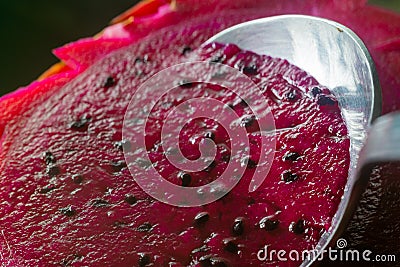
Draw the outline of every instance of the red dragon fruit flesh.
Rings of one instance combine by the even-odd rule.
[[[396,38],[400,33],[400,20],[398,16],[366,5],[363,1],[221,1],[205,4],[200,2],[151,0],[140,4],[125,13],[96,37],[82,40],[56,49],[55,54],[63,61],[51,69],[39,80],[0,99],[0,200],[0,262],[2,266],[264,266],[268,265],[299,266],[302,259],[283,262],[275,258],[262,262],[256,254],[267,245],[269,249],[291,251],[313,249],[330,226],[346,184],[349,165],[349,137],[337,101],[329,90],[304,71],[284,60],[243,50],[232,44],[202,44],[211,36],[228,27],[244,21],[277,14],[292,13],[309,14],[334,19],[351,27],[366,41],[376,62],[382,85],[385,112],[399,108],[399,80],[393,76],[399,68],[400,47]],[[168,112],[194,98],[215,99],[240,118],[233,127],[244,131],[248,144],[245,150],[249,156],[240,158],[243,174],[231,191],[222,186],[214,190],[222,197],[201,206],[183,207],[166,204],[146,193],[136,182],[146,176],[146,171],[132,172],[132,164],[141,165],[143,170],[150,168],[147,162],[136,156],[137,144],[132,136],[143,137],[150,164],[166,181],[183,188],[193,188],[215,182],[234,160],[235,143],[231,141],[229,130],[216,121],[202,117],[187,121],[179,133],[169,138],[178,140],[179,149],[187,159],[198,160],[202,143],[215,144],[215,157],[200,171],[182,170],[170,162],[168,157],[176,152],[177,148],[168,150],[162,132],[166,119],[179,121],[180,117]],[[183,75],[173,79],[175,87],[160,98],[154,99],[152,93],[141,95],[128,122],[135,125],[144,111],[149,113],[145,134],[132,128],[128,137],[124,132],[127,110],[133,94],[147,81],[164,69],[187,62],[200,62],[212,66],[223,64],[243,75],[256,86],[273,116],[274,135],[265,135],[249,100],[223,86],[195,81]],[[270,169],[257,189],[249,192],[249,186],[265,154],[262,145],[263,139],[274,145]],[[226,78],[225,72],[208,73],[200,64],[183,72],[218,80]],[[375,13],[381,23],[375,23],[366,18]],[[237,83],[234,89],[243,91],[243,84]],[[387,31],[381,25],[390,24],[394,27]],[[183,108],[180,112],[193,112],[197,110]],[[155,192],[164,188],[152,187]]]
[[[212,44],[184,55],[167,57],[135,51],[135,47],[128,47],[113,55],[119,60],[108,62],[111,58],[107,57],[48,98],[49,103],[58,103],[45,111],[39,107],[32,113],[33,117],[47,118],[41,122],[27,120],[24,129],[37,133],[20,141],[24,151],[13,150],[17,159],[30,158],[18,172],[8,167],[7,177],[18,176],[6,185],[17,190],[12,194],[2,192],[2,199],[7,200],[1,222],[12,230],[5,235],[9,240],[16,240],[19,227],[26,235],[24,242],[12,245],[15,250],[25,252],[13,255],[15,261],[32,265],[63,264],[117,265],[124,266],[134,263],[145,266],[147,262],[156,266],[179,265],[212,265],[216,262],[228,266],[261,265],[256,254],[265,244],[274,249],[312,249],[329,226],[338,205],[346,179],[349,161],[349,138],[336,101],[329,91],[304,72],[285,61],[242,51],[233,45]],[[250,153],[244,175],[237,186],[218,201],[201,207],[185,208],[174,207],[154,200],[137,186],[128,170],[120,147],[135,146],[121,139],[121,125],[129,94],[140,82],[163,68],[163,62],[176,63],[188,60],[216,62],[235,67],[248,76],[259,86],[273,112],[277,131],[277,140],[275,158],[270,171],[261,187],[253,193],[247,193],[248,185],[260,157],[260,135],[256,119],[243,99],[217,86],[176,81],[177,87],[159,101],[150,114],[146,130],[146,147],[154,166],[164,178],[180,186],[198,186],[215,180],[229,164],[232,146],[225,130],[213,121],[202,119],[190,121],[181,133],[179,144],[184,155],[190,158],[197,158],[199,142],[207,137],[213,139],[218,147],[214,162],[204,170],[193,173],[183,173],[168,162],[160,140],[162,124],[169,109],[191,98],[202,96],[217,99],[229,105],[242,118],[239,126],[247,129]],[[120,104],[104,106],[99,112],[97,104],[107,101]],[[142,102],[153,101],[151,96],[143,96]],[[24,199],[26,190],[32,190],[29,199]],[[31,143],[38,144],[33,151],[29,149]],[[61,103],[77,103],[68,107]],[[24,205],[18,206],[16,202],[25,201]],[[134,60],[126,55],[137,55]],[[13,206],[15,211],[6,213]],[[93,94],[89,89],[95,85]]]

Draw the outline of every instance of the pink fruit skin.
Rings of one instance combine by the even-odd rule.
[[[182,28],[192,25],[199,25],[197,40],[193,42],[196,46],[216,32],[233,24],[250,19],[271,15],[289,13],[298,13],[316,15],[336,20],[348,26],[361,36],[366,43],[376,63],[383,90],[384,113],[399,109],[400,101],[399,93],[400,47],[400,20],[398,15],[365,5],[365,1],[267,1],[263,2],[220,1],[213,6],[212,10],[198,3],[178,2],[173,8],[168,4],[162,5],[159,13],[136,19],[134,23],[125,25],[119,24],[111,26],[103,32],[102,37],[86,42],[78,42],[60,49],[57,52],[69,65],[64,71],[39,82],[35,82],[28,86],[2,98],[0,105],[0,129],[2,133],[1,162],[1,177],[7,177],[1,187],[4,192],[16,191],[10,197],[15,198],[14,203],[24,203],[37,200],[38,195],[34,193],[36,187],[31,185],[39,178],[32,173],[40,173],[42,169],[41,150],[30,161],[38,160],[34,165],[41,167],[27,170],[21,170],[20,162],[24,157],[16,151],[23,143],[17,144],[24,134],[28,135],[32,129],[22,129],[30,122],[42,119],[42,114],[46,113],[46,108],[41,110],[40,104],[83,71],[110,51],[132,43],[137,43],[147,35],[152,35],[169,25],[181,23]],[[362,245],[359,239],[369,235],[365,229],[370,228],[386,233],[382,227],[374,227],[374,222],[392,210],[386,203],[394,203],[389,196],[398,193],[398,185],[394,182],[381,180],[388,177],[385,173],[397,173],[396,165],[381,166],[376,175],[378,181],[371,186],[360,212],[361,216],[355,219],[351,227],[356,230],[348,236]],[[5,230],[2,245],[2,254],[9,266],[17,266],[19,258],[16,254],[22,251],[28,255],[35,255],[37,251],[15,246]],[[6,204],[1,213],[15,214],[19,217],[25,217],[30,220],[44,221],[40,214],[19,214],[13,210],[23,209],[20,204],[12,205]],[[51,247],[58,250],[67,245],[57,242],[57,238],[68,238],[68,234],[53,229],[46,233],[52,237]],[[4,227],[9,229],[25,227],[35,234],[38,226],[26,226],[17,223],[12,227]],[[387,238],[399,236],[399,227],[394,224]],[[376,211],[376,217],[367,216],[366,202]],[[57,208],[46,204],[41,214],[55,212]],[[79,266],[79,254],[66,261],[72,261],[74,266]],[[216,17],[220,18],[209,29],[203,21],[212,21]],[[120,39],[114,46],[105,39]],[[397,243],[394,241],[384,249],[396,247]],[[79,231],[77,227],[72,226],[67,232]],[[26,234],[20,234],[25,241],[31,238]],[[30,186],[24,188],[25,179],[29,180]],[[368,243],[376,246],[377,242],[373,239]],[[113,154],[110,159],[118,159],[119,155]],[[33,113],[40,114],[40,117],[30,117]],[[100,244],[112,248],[112,243]],[[59,151],[60,155],[67,155],[66,151]],[[71,226],[60,223],[64,229]],[[51,140],[51,131],[46,139]],[[68,160],[78,160],[78,157],[73,157]],[[81,222],[81,225],[89,226],[86,222]],[[37,143],[44,147],[46,142]],[[101,257],[96,260],[98,265],[101,261]],[[67,185],[71,191],[74,185]],[[101,170],[95,175],[102,176]],[[100,187],[104,187],[103,182],[99,182]],[[197,20],[196,16],[205,17]],[[387,192],[385,199],[382,192]],[[58,218],[53,218],[55,225]],[[101,225],[94,226],[101,230]],[[51,126],[54,120],[49,120]],[[139,197],[141,192],[135,192]],[[12,177],[19,178],[11,181]],[[10,243],[10,250],[6,244]],[[57,200],[57,194],[53,199]],[[361,229],[362,233],[356,232]]]

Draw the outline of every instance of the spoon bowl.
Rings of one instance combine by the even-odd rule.
[[[299,15],[284,15],[259,19],[236,25],[221,32],[214,36],[206,42],[233,43],[244,49],[257,53],[285,59],[309,73],[318,80],[320,84],[327,86],[336,97],[338,102],[349,133],[350,143],[350,163],[348,178],[342,198],[329,230],[323,234],[315,249],[320,253],[337,239],[345,227],[355,208],[368,180],[368,175],[361,175],[365,160],[360,160],[360,156],[367,137],[367,133],[373,120],[378,117],[381,109],[381,92],[376,70],[372,59],[366,47],[359,37],[348,28],[336,22],[316,17]],[[314,260],[305,260],[301,266],[306,266],[312,264]]]

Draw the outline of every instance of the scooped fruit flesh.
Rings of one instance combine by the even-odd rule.
[[[76,202],[80,207],[110,183],[103,175],[108,176],[98,167],[100,162],[114,170],[122,169],[122,174],[111,176],[122,183],[123,177],[128,177],[123,165],[121,152],[114,151],[114,145],[96,146],[95,134],[75,136],[68,130],[72,124],[74,129],[94,128],[88,124],[89,118],[77,116],[72,107],[83,105],[82,111],[87,105],[79,92],[88,91],[89,96],[99,94],[104,97],[94,104],[99,108],[100,118],[103,107],[109,106],[117,110],[125,96],[122,92],[118,68],[103,66],[100,73],[100,64],[113,64],[122,58],[121,53],[132,60],[147,54],[153,59],[159,55],[178,56],[195,49],[214,34],[232,25],[253,19],[282,14],[306,14],[335,20],[354,30],[366,44],[376,64],[383,93],[383,113],[398,110],[400,106],[399,96],[400,20],[399,15],[367,4],[365,0],[352,0],[318,1],[310,0],[226,1],[177,1],[149,0],[125,12],[99,35],[66,45],[55,52],[62,62],[47,72],[37,81],[0,99],[0,166],[2,201],[0,208],[2,231],[0,241],[1,263],[7,266],[89,265],[94,266],[114,265],[119,266],[145,265],[154,257],[143,252],[149,246],[131,248],[121,235],[121,226],[116,234],[110,232],[101,234],[106,227],[96,212],[91,212],[95,217],[92,225],[91,217],[87,216],[76,225],[59,214],[59,207],[64,214],[71,215],[76,213],[76,206],[69,204]],[[397,166],[390,165],[375,172],[374,181],[365,198],[362,214],[356,216],[350,231],[352,238],[346,239],[363,249],[367,243],[392,254],[397,244],[398,229],[395,224],[390,226],[392,216],[374,211],[387,211],[387,200],[396,199],[396,190],[391,191],[386,188]],[[117,129],[115,136],[102,133],[98,138],[107,138],[109,142],[115,142],[115,148],[120,149],[124,142],[117,141],[120,134]],[[121,123],[116,123],[111,113],[103,116],[106,120],[103,128],[121,127]],[[136,203],[142,192],[136,191],[124,196],[125,203]],[[70,198],[69,193],[79,189],[88,196],[86,201]],[[103,161],[94,158],[99,149],[110,157]],[[97,185],[92,189],[80,189],[85,180]],[[239,233],[244,229],[240,220],[235,220],[234,227]],[[67,162],[69,167],[76,163],[76,168],[70,167],[60,171],[57,167]],[[92,178],[75,173],[82,173],[90,171],[97,174]],[[49,179],[46,175],[61,173],[60,178]],[[88,72],[76,82],[75,78],[92,66]],[[74,136],[70,143],[64,144],[63,134],[67,138]],[[111,54],[119,48],[130,45],[129,49]],[[56,102],[59,92],[72,97],[61,98]],[[112,93],[100,91],[103,87],[112,89]],[[77,141],[74,152],[67,148]],[[44,186],[50,183],[57,183],[57,188]],[[83,89],[82,81],[91,77]],[[52,130],[53,125],[60,125],[60,130]],[[106,205],[102,200],[96,200],[97,205]],[[116,160],[109,165],[105,162],[111,158]],[[133,225],[123,234],[130,238],[126,232],[133,230]],[[141,84],[146,77],[141,80],[131,80]],[[54,108],[60,111],[46,114]],[[96,68],[101,76],[93,75]],[[173,60],[163,62],[166,67]],[[296,158],[297,154],[290,154],[289,158]],[[105,55],[109,59],[99,62]],[[205,259],[204,266],[212,261]],[[208,218],[203,213],[198,218]],[[149,228],[145,223],[141,230]],[[213,260],[214,265],[218,265],[218,260]],[[382,244],[382,234],[386,240]],[[239,204],[231,209],[237,210]],[[377,230],[371,235],[371,229]],[[138,211],[134,217],[140,216]],[[86,242],[88,246],[80,246]],[[112,87],[115,82],[118,86]],[[157,265],[156,261],[150,264]]]
[[[271,250],[312,249],[329,226],[338,205],[346,181],[349,161],[349,139],[337,102],[332,94],[308,74],[284,60],[254,54],[232,45],[213,44],[183,53],[173,53],[177,44],[165,47],[157,54],[151,44],[141,46],[128,46],[101,60],[48,98],[45,105],[36,108],[14,140],[15,145],[8,155],[11,160],[7,161],[0,192],[3,205],[0,210],[0,223],[11,249],[1,261],[12,266],[61,265],[72,266],[188,266],[261,266],[272,262],[259,262],[257,252],[267,244]],[[203,138],[212,138],[219,148],[215,161],[207,170],[185,176],[166,161],[158,139],[162,118],[166,110],[189,97],[206,95],[223,101],[244,118],[241,127],[247,128],[250,145],[250,157],[245,174],[236,187],[219,201],[201,207],[189,208],[175,207],[155,201],[138,187],[127,167],[122,150],[128,144],[122,138],[123,115],[132,94],[142,82],[167,66],[183,62],[198,60],[226,64],[237,69],[252,79],[267,99],[275,119],[277,142],[272,168],[261,187],[254,192],[248,194],[248,185],[259,156],[259,133],[246,104],[234,95],[222,93],[224,89],[203,84],[183,84],[177,87],[166,99],[171,101],[154,110],[154,124],[148,124],[147,146],[153,162],[167,180],[182,186],[196,186],[215,180],[228,163],[230,146],[225,132],[214,123],[206,120],[189,123],[182,133],[180,145],[184,154],[195,157],[197,152],[197,142]],[[288,266],[301,263],[288,261]],[[194,135],[196,142],[191,141]]]

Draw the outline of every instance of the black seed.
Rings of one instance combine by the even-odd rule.
[[[239,250],[238,245],[234,242],[234,238],[226,238],[223,240],[224,248],[225,250],[232,253],[236,254]]]
[[[252,169],[257,167],[257,163],[253,160],[252,159],[248,159],[247,163],[247,167],[248,169]]]
[[[251,126],[256,120],[256,116],[254,115],[250,115],[252,116],[248,116],[244,118],[243,118],[240,125],[243,126],[247,128]]]
[[[227,264],[223,258],[216,257],[212,255],[207,255],[199,258],[199,260],[200,266],[205,267],[225,267],[229,266]]]
[[[243,67],[243,73],[247,75],[256,75],[258,73],[257,66],[253,65],[251,65]]]
[[[149,59],[148,55],[144,55],[143,57],[136,57],[135,59],[135,63],[145,63],[149,61]]]
[[[289,227],[289,230],[294,233],[297,234],[303,234],[305,230],[305,223],[303,219],[300,219],[296,222],[292,222]]]
[[[128,205],[133,205],[137,203],[137,198],[135,196],[131,194],[127,194],[124,199],[126,203],[130,204]]]
[[[141,232],[149,232],[151,231],[153,227],[149,222],[146,222],[144,223],[135,229],[138,231]]]
[[[190,174],[183,172],[179,172],[178,175],[178,177],[181,181],[181,185],[185,187],[189,186],[191,182],[192,178]]]
[[[210,132],[206,132],[204,135],[204,137],[212,140],[215,140],[215,134],[213,132],[209,131]]]
[[[150,255],[146,253],[140,253],[138,254],[139,256],[139,262],[138,260],[139,267],[144,267],[149,264],[150,264],[151,260]]]
[[[317,96],[317,95],[322,93],[322,90],[321,89],[317,87],[313,87],[311,91],[311,92],[314,97]]]
[[[297,99],[298,97],[298,96],[297,92],[293,89],[291,90],[286,94],[286,98],[290,101],[293,101]]]
[[[285,154],[282,159],[285,161],[295,161],[301,156],[296,152],[289,152]]]
[[[193,86],[193,82],[187,80],[183,80],[178,82],[178,86],[182,88],[191,88]]]
[[[192,48],[188,46],[184,46],[182,49],[181,54],[184,55],[192,51]]]
[[[112,167],[113,172],[120,172],[123,168],[127,167],[127,165],[125,161],[121,160],[122,161],[111,161],[110,163],[111,169]]]
[[[83,176],[79,174],[76,174],[72,176],[73,182],[76,184],[81,184],[84,179],[84,178]]]
[[[324,95],[320,95],[317,101],[318,105],[323,106],[332,106],[336,104],[336,101],[329,97]]]
[[[90,123],[91,117],[89,116],[85,115],[81,117],[76,121],[70,124],[70,128],[73,130],[82,131],[87,129],[88,125],[89,121]]]
[[[58,175],[62,172],[61,171],[59,167],[55,165],[50,165],[52,166],[47,166],[46,170],[46,174],[50,177],[53,177]]]
[[[91,206],[98,207],[105,207],[110,205],[110,203],[106,200],[99,198],[94,199],[91,203]]]
[[[250,156],[245,156],[247,157],[243,157],[240,161],[242,166],[246,165],[247,168],[252,169],[258,166],[257,162],[251,159],[250,160]]]
[[[112,194],[113,190],[112,188],[106,188],[104,194],[107,196]]]
[[[119,229],[123,228],[128,225],[126,222],[122,221],[116,221],[113,223],[113,227]]]
[[[240,218],[236,218],[233,225],[232,230],[233,235],[238,236],[243,234],[244,230],[244,225],[243,218],[239,217]]]
[[[209,217],[210,217],[208,212],[201,212],[197,214],[194,219],[196,225],[199,226],[200,226],[206,223],[209,219]]]
[[[225,162],[229,162],[230,160],[230,154],[228,153],[224,153],[221,158],[221,160]]]
[[[210,172],[215,168],[217,163],[214,161],[212,161],[209,166],[208,166],[203,170],[206,172]]]
[[[48,185],[44,187],[39,190],[39,193],[44,194],[48,193],[57,188],[56,187],[55,185]]]
[[[249,197],[247,203],[248,205],[252,205],[255,204],[255,199],[253,197]]]
[[[114,147],[115,147],[120,150],[122,151],[125,150],[129,151],[131,149],[131,145],[129,141],[127,140],[120,140],[122,141],[118,141],[114,143]]]
[[[123,151],[122,141],[118,141],[114,143],[114,147],[115,147],[119,150]]]
[[[278,226],[279,225],[279,221],[277,220],[273,220],[269,217],[265,217],[261,219],[259,223],[259,227],[262,229],[266,229],[264,230],[269,231],[275,230]]]
[[[64,208],[61,208],[60,211],[61,213],[69,217],[71,217],[75,215],[76,213],[76,209],[72,206],[70,205]]]
[[[222,61],[226,58],[225,57],[224,55],[220,55],[220,56],[213,57],[210,61],[210,63],[219,63],[224,62]]]
[[[298,176],[290,171],[285,171],[282,175],[282,180],[286,182],[287,183],[293,182],[297,180],[298,178]]]
[[[107,77],[103,85],[106,89],[107,88],[114,86],[116,83],[115,79],[113,77],[109,76],[110,77]]]
[[[56,159],[53,154],[49,151],[48,151],[44,153],[43,158],[47,166],[48,165],[54,163],[56,163]]]

